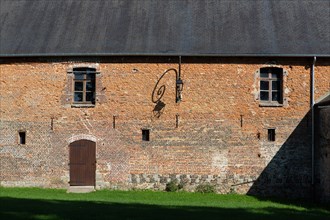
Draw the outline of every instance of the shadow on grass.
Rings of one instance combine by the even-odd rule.
[[[326,203],[324,202],[322,203],[318,201],[320,200],[313,201],[309,199],[291,198],[286,198],[278,197],[272,196],[274,197],[260,196],[252,196],[262,202],[270,201],[271,202],[280,204],[285,205],[291,206],[291,205],[304,208],[307,209],[316,209],[320,208],[325,210],[330,211],[330,203]]]
[[[311,210],[299,211],[294,209],[286,208],[265,207],[261,208],[219,208],[205,207],[183,206],[163,206],[155,205],[135,204],[131,203],[127,204],[121,203],[99,202],[79,201],[44,200],[32,199],[22,199],[3,197],[0,200],[0,219],[80,219],[153,219],[216,219],[279,219],[283,220],[288,219],[292,220],[297,219],[315,219],[320,220],[325,219],[329,219],[330,215],[320,210]]]

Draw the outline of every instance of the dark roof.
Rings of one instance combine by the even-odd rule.
[[[0,0],[0,21],[1,29],[0,56],[41,56],[82,55],[159,55],[244,56],[330,56],[330,0],[325,0]]]

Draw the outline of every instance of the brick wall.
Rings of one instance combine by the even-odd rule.
[[[18,185],[22,186],[67,187],[69,179],[69,145],[73,140],[88,139],[96,141],[96,188],[147,188],[164,189],[166,182],[175,179],[184,183],[187,190],[193,190],[199,183],[210,182],[216,185],[219,192],[224,193],[233,192],[263,195],[285,195],[289,193],[298,197],[310,196],[311,171],[310,138],[310,118],[309,114],[310,98],[310,71],[311,59],[267,58],[182,58],[181,75],[184,85],[181,103],[175,103],[175,73],[170,72],[162,78],[158,85],[166,85],[166,90],[160,106],[152,102],[152,93],[162,73],[170,68],[178,69],[178,59],[174,57],[113,57],[109,58],[79,58],[7,59],[1,61],[1,104],[0,145],[1,167],[1,185],[9,186]],[[94,108],[72,108],[69,100],[72,87],[69,70],[76,66],[95,66],[100,73],[97,79],[97,90],[99,97]],[[284,83],[284,100],[283,107],[260,107],[258,95],[258,69],[269,66],[280,67],[285,70]],[[327,58],[317,62],[315,70],[316,74],[315,93],[316,97],[320,97],[330,90],[330,62]],[[26,145],[18,145],[18,133],[21,129],[27,132]],[[276,142],[267,141],[267,128],[276,128]],[[150,142],[142,141],[140,129],[150,129]]]

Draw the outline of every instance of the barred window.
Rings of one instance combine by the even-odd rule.
[[[95,78],[96,70],[93,68],[75,68],[73,69],[74,77],[74,83],[73,100],[75,104],[95,104]]]

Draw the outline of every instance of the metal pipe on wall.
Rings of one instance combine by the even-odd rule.
[[[311,88],[310,101],[311,107],[310,105],[311,111],[311,123],[312,127],[311,130],[311,134],[312,138],[311,142],[312,164],[312,173],[311,171],[312,177],[312,186],[314,186],[315,165],[314,164],[315,143],[315,116],[314,109],[315,101],[314,97],[315,83],[314,71],[316,60],[316,56],[314,56],[313,59],[313,61],[311,69]]]

